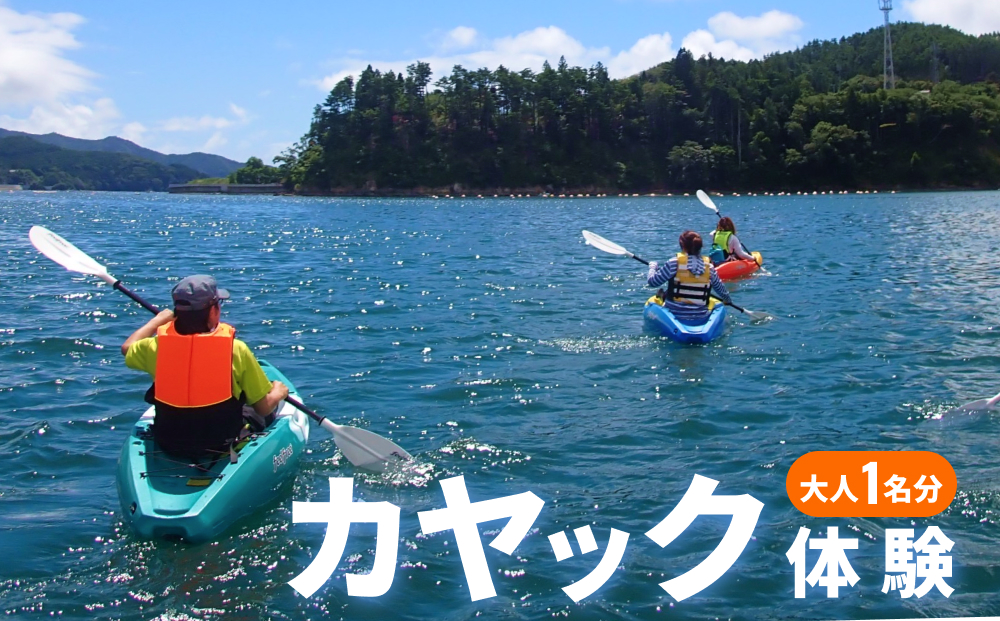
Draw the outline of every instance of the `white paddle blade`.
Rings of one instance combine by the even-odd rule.
[[[751,321],[756,322],[762,322],[772,320],[774,319],[774,316],[768,313],[759,311],[755,311],[747,309],[746,314],[750,317]]]
[[[704,191],[699,189],[696,193],[696,195],[700,202],[706,207],[710,209],[717,214],[719,213],[718,209],[712,200]]]
[[[631,256],[631,253],[621,246],[589,231],[583,229],[582,233],[587,243],[588,244],[602,251],[612,254],[623,256]]]
[[[941,418],[963,414],[975,414],[994,409],[1000,400],[1000,394],[989,399],[982,399],[968,403],[948,411],[941,415]]]
[[[98,263],[88,255],[60,236],[45,228],[37,225],[31,228],[29,232],[29,239],[36,249],[50,259],[66,268],[67,270],[103,278],[108,276],[106,268]]]
[[[347,459],[357,468],[376,473],[381,473],[397,463],[412,460],[411,455],[394,443],[372,432],[360,428],[337,425],[328,420],[324,420],[320,425],[332,434],[338,447]]]

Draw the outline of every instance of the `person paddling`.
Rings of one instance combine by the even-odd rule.
[[[717,248],[722,251],[722,261],[715,261],[716,264],[726,261],[733,260],[749,260],[756,261],[755,257],[746,251],[742,244],[736,235],[736,228],[734,222],[728,217],[721,217],[713,234],[713,254]]]
[[[679,320],[697,320],[705,318],[709,311],[709,300],[712,293],[724,303],[733,304],[728,291],[719,278],[710,260],[700,256],[703,244],[702,238],[696,231],[687,230],[680,235],[679,241],[682,252],[660,265],[656,261],[650,262],[647,282],[650,287],[660,287],[667,283],[667,290],[658,296],[663,300],[663,306],[672,312]]]
[[[248,418],[261,430],[274,420],[273,412],[288,395],[288,388],[281,381],[269,381],[249,347],[235,336],[235,328],[220,321],[222,301],[229,298],[229,292],[218,287],[215,278],[205,275],[194,275],[182,279],[172,290],[174,310],[163,310],[128,338],[121,348],[128,368],[147,372],[155,380],[145,399],[155,405],[153,432],[155,441],[163,451],[183,457],[194,458],[228,449],[244,427]]]

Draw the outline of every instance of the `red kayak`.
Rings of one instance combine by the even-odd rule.
[[[716,271],[721,280],[734,280],[746,277],[760,269],[762,262],[762,256],[758,251],[751,253],[757,260],[741,260],[727,261],[715,267]]]

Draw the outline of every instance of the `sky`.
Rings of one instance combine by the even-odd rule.
[[[507,0],[503,2],[435,1],[302,2],[294,0],[278,3],[255,0],[153,3],[117,0],[0,0],[0,127],[34,133],[55,132],[74,137],[96,139],[114,134],[163,153],[209,152],[244,161],[254,155],[268,162],[307,132],[313,111],[337,81],[367,67],[400,72],[417,60],[429,62],[437,80],[454,66],[539,70],[546,59],[553,65],[564,55],[570,65],[589,67],[602,62],[613,77],[625,77],[674,57],[681,46],[701,55],[748,60],[773,52],[793,49],[810,40],[838,38],[880,26],[883,20],[877,0],[839,0],[835,2],[793,2],[789,0]],[[895,0],[892,20],[946,24],[971,34],[1000,31],[1000,3],[996,0]]]

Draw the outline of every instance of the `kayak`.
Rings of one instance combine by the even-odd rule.
[[[759,269],[762,263],[762,255],[758,252],[754,252],[750,254],[756,258],[756,261],[750,260],[741,260],[727,261],[715,266],[716,271],[721,280],[734,280],[748,276]]]
[[[308,438],[309,422],[307,416],[286,402],[282,402],[275,422],[262,432],[253,432],[237,448],[236,456],[224,455],[213,461],[207,457],[200,465],[166,455],[153,443],[152,428],[154,408],[150,407],[137,422],[123,448],[118,464],[117,485],[124,518],[139,536],[147,539],[165,537],[178,538],[191,542],[201,542],[213,539],[238,520],[279,496],[283,488],[294,479],[298,463]],[[298,397],[295,387],[280,371],[262,359],[260,363],[269,380],[279,380],[287,385],[292,396]]]
[[[643,315],[647,325],[654,330],[680,343],[691,344],[699,344],[708,343],[721,334],[725,322],[726,308],[724,304],[717,303],[709,314],[707,320],[699,323],[692,323],[680,320],[666,308],[655,301],[655,296],[646,302]]]

